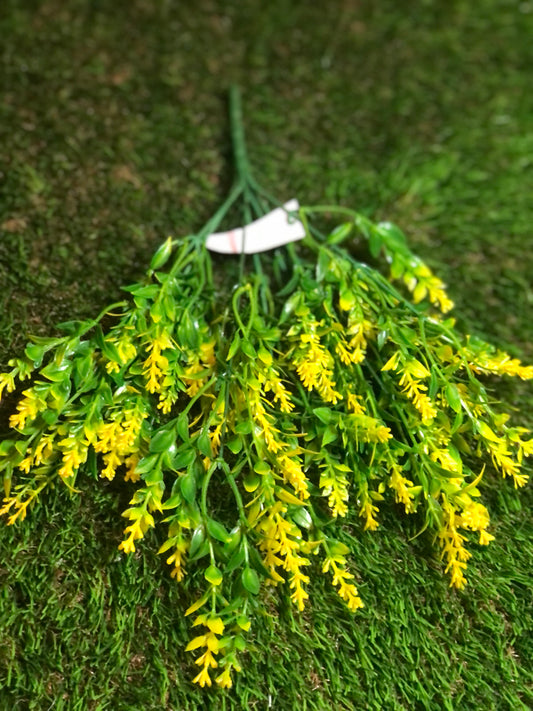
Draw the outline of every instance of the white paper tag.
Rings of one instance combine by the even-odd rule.
[[[253,254],[269,250],[303,238],[305,234],[304,226],[298,218],[287,214],[289,212],[298,212],[299,204],[296,199],[292,199],[282,207],[274,210],[255,221],[243,227],[237,227],[231,231],[210,234],[206,241],[206,247],[212,251],[225,254]]]

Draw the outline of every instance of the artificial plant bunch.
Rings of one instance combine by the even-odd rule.
[[[168,239],[156,252],[144,280],[126,288],[132,300],[112,305],[95,320],[60,324],[61,336],[32,339],[21,358],[10,360],[10,370],[0,376],[0,391],[14,392],[24,382],[0,448],[5,495],[1,512],[10,524],[23,519],[45,489],[61,483],[77,494],[81,476],[111,480],[118,475],[133,489],[121,551],[129,555],[153,526],[164,527],[167,536],[160,548],[179,583],[189,570],[203,572],[203,587],[188,612],[197,631],[187,648],[196,654],[197,684],[230,687],[264,585],[289,584],[291,602],[302,611],[308,598],[309,572],[313,556],[352,612],[363,606],[350,568],[348,547],[336,538],[336,527],[351,510],[358,513],[364,531],[378,528],[380,501],[392,496],[406,514],[417,512],[438,546],[452,585],[462,589],[470,551],[465,545],[475,532],[481,546],[490,543],[489,512],[479,500],[483,471],[488,460],[518,488],[527,483],[522,460],[533,452],[527,429],[511,424],[486,391],[484,375],[506,375],[533,379],[533,369],[479,339],[458,333],[453,318],[441,316],[453,307],[441,281],[409,249],[401,230],[389,223],[376,224],[357,212],[333,206],[303,207],[297,213],[306,233],[303,241],[246,260],[243,255],[216,263],[225,276],[218,280],[205,241],[233,205],[242,202],[245,219],[265,214],[273,203],[250,175],[244,148],[238,93],[232,92],[232,121],[238,177],[228,199],[202,231],[179,240]],[[371,258],[390,266],[389,279],[351,254],[356,235],[367,241]],[[340,217],[342,223],[326,236],[314,226],[322,213]]]

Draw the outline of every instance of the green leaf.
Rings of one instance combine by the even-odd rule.
[[[405,265],[404,260],[399,257],[395,253],[391,267],[391,277],[394,279],[399,279],[405,271]]]
[[[189,554],[188,560],[192,562],[200,559],[205,556],[209,554],[210,550],[209,542],[205,539],[200,545],[194,554],[195,555]]]
[[[298,291],[293,293],[285,303],[282,310],[279,322],[281,324],[285,322],[288,318],[296,309],[300,305],[302,298],[302,291]]]
[[[261,481],[260,477],[254,473],[249,472],[244,476],[243,483],[244,487],[247,492],[250,493],[254,492],[259,486]]]
[[[261,361],[266,365],[269,366],[272,364],[273,359],[271,351],[268,350],[262,346],[261,346],[258,352],[258,356]]]
[[[196,457],[196,452],[189,446],[184,447],[180,447],[177,453],[172,462],[175,469],[180,470],[186,468],[192,464]]]
[[[170,549],[175,546],[176,542],[176,539],[172,538],[168,538],[160,547],[157,552],[157,554],[161,554],[166,552]]]
[[[180,489],[184,499],[187,503],[191,504],[195,501],[197,487],[196,484],[196,480],[193,474],[188,473],[184,476],[180,478]]]
[[[163,306],[165,314],[168,320],[175,321],[176,317],[176,304],[175,299],[168,295],[165,295],[162,301]]]
[[[176,433],[174,428],[166,429],[168,428],[159,429],[152,438],[150,444],[150,452],[165,452],[176,442]]]
[[[250,420],[247,420],[240,422],[235,426],[234,431],[237,434],[246,435],[251,433],[252,429],[252,424]]]
[[[254,471],[258,474],[262,476],[266,475],[267,474],[271,471],[271,467],[270,466],[267,462],[263,461],[260,460],[254,464]]]
[[[338,555],[343,556],[347,556],[350,552],[350,548],[345,544],[339,541],[328,541],[329,551],[332,556]]]
[[[123,287],[122,286],[122,290],[131,293],[133,296],[148,299],[152,299],[158,294],[160,287],[155,284],[149,285],[145,285],[138,283],[129,286]]]
[[[163,473],[159,467],[154,467],[154,468],[142,476],[143,481],[150,485],[163,482]]]
[[[191,540],[189,550],[189,555],[190,557],[195,555],[204,541],[205,539],[205,530],[203,526],[198,526],[194,531]]]
[[[329,408],[323,407],[313,408],[313,413],[322,423],[327,425],[331,423],[334,418],[334,414]]]
[[[177,433],[184,442],[188,441],[189,437],[188,422],[188,417],[186,412],[182,412],[177,419],[176,428]]]
[[[240,337],[238,333],[236,333],[231,343],[226,360],[228,361],[232,359],[234,357],[238,350],[240,346],[241,341]]]
[[[368,239],[369,241],[369,249],[372,257],[376,258],[379,256],[383,243],[378,231],[375,229],[371,229]]]
[[[229,535],[229,540],[225,544],[223,548],[224,554],[228,555],[234,551],[241,542],[242,538],[242,532],[240,526],[238,526],[233,528]]]
[[[154,254],[151,260],[150,265],[150,269],[154,270],[158,269],[164,265],[168,260],[171,254],[172,250],[172,238],[168,236],[168,238],[157,250]]]
[[[162,510],[168,510],[174,509],[183,503],[183,498],[180,492],[171,494],[173,495],[171,496],[162,503]]]
[[[212,537],[221,542],[226,543],[231,539],[231,537],[222,524],[215,520],[208,517],[207,522],[207,529],[211,537]]]
[[[181,346],[193,349],[194,350],[198,347],[199,340],[197,323],[195,323],[188,311],[185,311],[182,316],[180,323],[177,330],[179,342]]]
[[[330,244],[338,244],[345,240],[349,236],[353,229],[353,222],[347,222],[337,226],[328,236],[326,241]]]
[[[3,477],[3,482],[5,497],[9,497],[11,489],[12,476],[13,466],[10,464],[8,464],[4,472]]]
[[[387,340],[389,335],[387,330],[380,330],[377,336],[377,346],[378,350],[382,349]]]
[[[52,425],[56,423],[60,416],[60,413],[54,411],[50,409],[47,409],[40,414],[44,422],[48,425]]]
[[[445,397],[450,407],[457,413],[461,412],[462,408],[461,400],[457,386],[453,383],[451,383],[446,386],[445,391]]]
[[[210,565],[206,570],[204,574],[205,579],[213,586],[217,586],[221,584],[223,579],[223,575],[219,568],[214,565]]]
[[[296,508],[291,515],[292,520],[301,528],[310,529],[313,525],[311,517],[307,509],[303,508]]]
[[[74,370],[79,382],[82,382],[87,379],[92,369],[93,362],[92,359],[92,353],[88,353],[88,354],[82,357],[77,357],[74,361]]]
[[[394,249],[403,248],[404,252],[407,245],[406,237],[400,228],[394,224],[389,222],[379,222],[376,227],[379,236],[386,242],[389,247]]]
[[[243,340],[241,343],[241,350],[245,355],[251,359],[257,359],[257,352],[253,345],[247,340]]]
[[[209,458],[213,456],[212,448],[207,429],[204,429],[198,437],[196,443],[198,449],[201,454]]]
[[[164,310],[162,305],[160,301],[156,301],[150,309],[150,315],[154,323],[160,322],[164,314]]]
[[[317,261],[316,274],[316,278],[318,282],[320,282],[326,279],[330,271],[330,265],[331,259],[328,253],[325,249],[320,249],[319,256]]]
[[[4,440],[0,442],[0,457],[5,457],[14,446],[14,441],[12,440]]]
[[[434,399],[437,393],[438,389],[438,378],[435,370],[431,371],[428,394],[431,399]]]
[[[322,444],[324,447],[333,442],[337,439],[337,431],[332,426],[328,426],[324,432],[322,439]]]
[[[64,360],[58,366],[54,361],[41,370],[40,374],[52,382],[60,382],[69,377],[72,364],[69,360]]]
[[[235,438],[228,442],[226,445],[230,451],[234,454],[238,454],[241,450],[243,445],[242,438],[240,437],[235,437]]]
[[[257,595],[260,589],[260,585],[259,578],[256,571],[249,567],[246,567],[243,571],[241,578],[242,579],[242,583],[245,589],[252,594]]]
[[[140,460],[135,467],[135,472],[139,474],[144,474],[152,470],[157,464],[159,457],[156,453],[142,458]]]
[[[244,545],[241,545],[233,554],[230,558],[225,566],[225,570],[229,573],[241,566],[245,559],[245,550]]]
[[[70,394],[71,388],[71,384],[70,379],[67,375],[67,377],[61,381],[56,382],[51,386],[49,391],[51,396],[57,401],[52,405],[57,409],[62,408],[68,398]]]
[[[33,344],[29,344],[25,349],[24,353],[28,358],[29,360],[33,361],[34,367],[38,368],[41,364],[46,350],[44,347]]]
[[[265,566],[260,555],[255,546],[251,546],[248,548],[249,554],[250,564],[261,576],[266,578],[271,579],[271,575],[269,570]]]

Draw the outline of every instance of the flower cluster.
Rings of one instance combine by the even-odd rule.
[[[187,612],[200,630],[186,648],[196,654],[194,683],[231,687],[263,585],[287,585],[295,609],[303,611],[310,597],[310,579],[315,557],[345,605],[354,612],[363,606],[347,546],[341,542],[343,521],[360,521],[361,533],[379,528],[381,504],[388,496],[432,532],[453,587],[465,587],[471,535],[483,546],[492,541],[488,511],[479,501],[482,476],[487,463],[520,488],[526,483],[525,459],[533,453],[533,442],[525,428],[511,425],[488,392],[482,377],[493,374],[533,378],[533,368],[472,337],[462,337],[451,318],[443,319],[434,309],[446,312],[452,306],[442,283],[409,251],[399,230],[388,223],[377,225],[357,214],[322,240],[307,226],[316,209],[304,207],[299,214],[309,231],[301,246],[290,248],[288,260],[278,251],[250,270],[227,263],[229,288],[213,279],[211,259],[198,236],[184,239],[177,248],[170,238],[155,254],[145,281],[126,288],[132,300],[114,305],[94,321],[62,323],[58,338],[36,338],[0,378],[0,390],[17,397],[10,419],[11,434],[0,443],[0,464],[5,494],[1,510],[10,525],[23,518],[48,486],[60,482],[75,493],[88,475],[108,481],[121,476],[131,493],[124,539],[118,547],[125,554],[133,554],[142,539],[164,528],[167,536],[160,547],[178,584],[188,573],[203,590]],[[383,254],[392,267],[392,279],[403,279],[413,302],[377,270],[357,260],[339,243],[358,228],[368,240],[373,257]],[[173,254],[172,267],[162,269]]]

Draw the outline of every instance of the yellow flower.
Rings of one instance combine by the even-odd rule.
[[[297,373],[306,389],[310,390],[315,388],[326,402],[334,404],[342,399],[342,395],[334,389],[336,384],[332,379],[333,373],[332,367],[333,361],[331,356],[321,344],[319,336],[314,331],[318,325],[315,321],[310,324],[311,332],[302,334],[300,338],[300,346],[303,352],[297,359]]]
[[[216,359],[214,351],[215,342],[213,339],[212,341],[201,343],[199,350],[200,359],[204,365],[212,367],[216,364]]]
[[[272,391],[274,395],[274,403],[279,403],[281,412],[289,413],[294,409],[294,405],[291,401],[289,393],[279,378],[279,375],[275,369],[271,368],[268,376],[265,380],[264,387],[264,391],[267,392]]]
[[[308,483],[304,473],[302,469],[301,462],[298,458],[292,458],[286,455],[281,455],[278,460],[279,466],[283,474],[286,481],[293,486],[299,498],[303,500],[309,498]]]
[[[167,349],[173,349],[174,345],[166,332],[163,331],[147,345],[147,350],[150,354],[144,362],[144,368],[143,372],[144,376],[147,380],[147,388],[148,392],[153,393],[161,391],[164,377],[168,370],[169,360],[161,353]]]
[[[212,683],[211,679],[210,679],[208,667],[206,665],[192,681],[197,684],[203,688],[206,685],[210,687]]]
[[[347,393],[347,404],[348,410],[357,415],[364,414],[365,410],[363,405],[361,396],[353,393]]]
[[[297,372],[305,388],[309,390],[316,386],[320,372],[320,366],[318,363],[306,360],[299,364],[297,368]]]
[[[396,351],[388,360],[385,364],[381,369],[383,371],[393,370],[394,372],[397,368],[400,360],[401,355],[400,351]]]
[[[24,428],[27,420],[33,420],[36,418],[40,411],[46,409],[46,402],[37,396],[35,392],[31,389],[27,389],[22,393],[25,397],[22,398],[17,405],[17,413],[10,416],[9,424],[13,429]]]
[[[74,475],[80,465],[86,461],[87,457],[87,443],[79,440],[74,437],[69,437],[58,442],[63,455],[62,460],[62,465],[58,473],[62,479],[67,479]]]
[[[105,367],[108,374],[119,372],[121,367],[119,363],[115,361],[109,360],[108,362],[107,360]]]
[[[393,467],[392,473],[389,480],[389,487],[394,488],[396,502],[401,503],[404,505],[406,513],[410,513],[414,511],[414,506],[413,502],[414,496],[410,488],[414,483],[401,475],[398,467]]]
[[[224,670],[215,680],[217,684],[223,688],[231,688],[233,684],[231,677],[231,665],[228,664],[224,669]]]
[[[364,530],[368,530],[375,531],[379,526],[379,522],[374,518],[374,514],[378,512],[378,508],[372,504],[368,498],[363,504],[360,509],[359,516],[365,517],[365,521]]]
[[[346,604],[349,610],[353,612],[365,606],[359,596],[357,588],[348,580],[352,580],[354,576],[344,568],[346,561],[342,555],[327,555],[321,571],[326,572],[331,569],[333,576],[332,583],[334,587],[338,587],[337,593]]]
[[[4,389],[7,389],[8,394],[9,393],[13,392],[15,388],[15,384],[14,373],[10,372],[11,373],[0,373],[0,399],[1,399]]]

